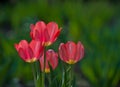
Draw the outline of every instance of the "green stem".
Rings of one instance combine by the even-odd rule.
[[[44,49],[44,68],[42,74],[42,87],[45,87],[45,71],[46,59],[46,46]]]
[[[70,67],[70,73],[69,74],[70,78],[70,82],[69,87],[72,87],[73,75],[73,65],[68,66]]]
[[[51,74],[49,73],[48,75],[49,87],[51,86]]]
[[[34,63],[31,64],[33,76],[34,77],[34,81],[35,87],[37,87],[37,83],[36,74],[35,70]]]
[[[36,63],[36,78],[37,82],[36,80],[37,87],[40,87],[41,83],[39,82],[41,81],[40,78],[40,65],[38,60]]]
[[[64,66],[65,65],[61,62],[60,61],[62,68],[62,80],[61,87],[65,87],[65,76],[66,72]]]
[[[42,87],[44,87],[44,82],[45,78],[44,80],[45,74],[46,73],[42,72]]]
[[[39,61],[36,62],[31,64],[33,76],[34,77],[34,81],[35,87],[41,87],[40,84],[41,86],[40,81],[40,73],[39,69],[40,69],[39,65]]]

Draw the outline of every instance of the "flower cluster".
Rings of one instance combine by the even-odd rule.
[[[80,41],[77,44],[71,41],[69,41],[66,43],[61,43],[58,50],[60,52],[54,52],[54,50],[50,49],[46,50],[46,47],[52,45],[56,40],[60,34],[61,30],[62,29],[57,27],[59,26],[54,22],[50,22],[47,24],[46,24],[42,21],[38,21],[35,25],[33,24],[30,25],[30,29],[31,29],[30,33],[31,39],[32,39],[30,43],[29,44],[26,40],[22,40],[18,43],[20,44],[15,44],[15,47],[19,55],[25,62],[32,63],[38,61],[39,61],[41,70],[42,72],[49,73],[50,71],[50,66],[53,70],[57,67],[58,63],[58,54],[59,54],[61,60],[69,64],[74,64],[83,58],[84,54],[84,48]]]

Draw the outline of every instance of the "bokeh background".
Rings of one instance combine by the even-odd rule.
[[[22,60],[21,60],[16,51],[14,47],[14,43],[18,43],[20,40],[25,39],[29,41],[31,40],[29,36],[30,29],[29,27],[31,23],[35,23],[40,20],[42,20],[46,22],[47,23],[51,21],[55,21],[59,26],[63,28],[63,29],[57,41],[50,47],[48,48],[52,48],[57,51],[58,51],[58,47],[61,42],[66,42],[69,40],[76,42],[80,41],[84,44],[85,50],[85,55],[83,59],[78,63],[75,65],[75,69],[74,69],[76,77],[76,87],[120,87],[120,4],[119,0],[0,0],[0,87],[34,87],[33,84],[33,79],[30,65]],[[58,69],[54,71],[58,74],[55,75],[60,75],[59,68]]]

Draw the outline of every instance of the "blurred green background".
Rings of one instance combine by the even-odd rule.
[[[0,87],[34,87],[33,84],[33,79],[30,65],[22,60],[21,60],[16,51],[14,47],[14,43],[18,43],[20,40],[25,39],[29,41],[31,40],[29,35],[30,29],[29,27],[31,23],[35,23],[40,20],[42,20],[46,22],[47,23],[51,21],[55,21],[59,26],[63,28],[63,29],[58,39],[50,48],[52,48],[57,51],[58,51],[58,47],[61,42],[66,42],[69,40],[75,41],[76,42],[80,41],[84,44],[85,50],[85,55],[83,59],[78,63],[75,65],[76,81],[76,87],[120,87],[120,4],[119,0],[1,0],[0,3]],[[59,68],[57,68],[56,72],[58,72]]]

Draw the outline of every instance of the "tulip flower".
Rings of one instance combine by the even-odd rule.
[[[59,49],[59,53],[61,60],[69,64],[73,64],[77,62],[83,58],[84,54],[84,48],[82,44],[80,43],[82,42],[78,42],[76,45],[74,42],[70,41],[69,40],[66,44],[62,43],[60,44]]]
[[[50,49],[48,51],[46,51],[46,64],[45,64],[45,73],[49,73],[50,72],[50,66],[51,66],[51,68],[54,70],[57,67],[58,64],[58,54],[56,53],[52,49]],[[40,58],[40,66],[41,66],[41,70],[44,71],[44,55]],[[49,66],[49,65],[51,65]]]
[[[30,62],[28,63],[34,62],[40,58],[41,55],[42,57],[43,51],[43,47],[41,42],[33,40],[28,44],[29,43],[25,40],[22,40],[18,43],[20,44],[15,44],[15,47],[18,52],[20,57],[26,62]]]
[[[33,24],[30,25],[30,29],[31,29],[30,35],[32,39],[41,41],[44,46],[48,46],[52,44],[54,42],[55,42],[60,33],[61,29],[58,29],[58,25],[54,22],[50,22],[47,24],[46,24],[42,21],[38,21],[35,25]]]

